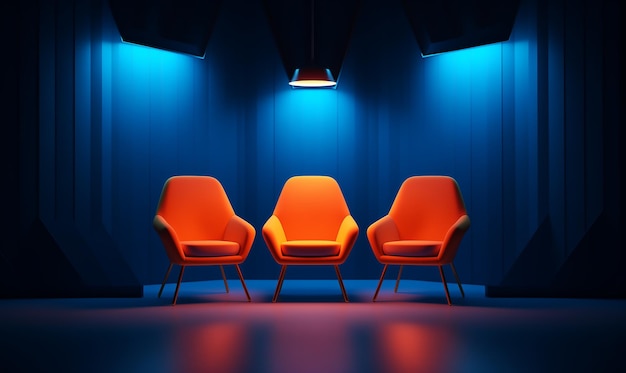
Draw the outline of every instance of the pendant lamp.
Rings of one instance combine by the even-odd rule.
[[[294,75],[289,83],[289,85],[295,88],[331,88],[336,86],[336,82],[332,75],[330,69],[317,66],[315,66],[315,7],[314,0],[311,0],[311,40],[310,44],[311,57],[310,66],[295,69]]]
[[[327,87],[332,87],[336,86],[336,82],[333,78],[331,71],[327,68],[309,67],[304,68],[299,68],[295,70],[292,80],[288,83],[293,87],[307,87],[311,88],[320,87],[318,88]]]

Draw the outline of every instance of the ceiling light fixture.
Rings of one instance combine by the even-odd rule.
[[[310,66],[296,69],[289,85],[295,88],[331,88],[336,86],[336,82],[332,75],[331,71],[327,68],[322,68],[315,65],[315,5],[314,0],[311,0],[311,50],[311,57]]]

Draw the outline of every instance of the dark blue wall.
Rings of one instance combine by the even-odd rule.
[[[54,3],[29,1],[7,7],[8,29],[17,36],[8,48],[14,57],[6,71],[10,98],[4,102],[9,134],[2,139],[10,190],[9,215],[20,218],[3,227],[0,293],[6,296],[141,295],[141,285],[161,282],[168,262],[151,222],[164,180],[174,174],[210,174],[221,180],[237,213],[257,227],[257,238],[243,272],[248,279],[275,279],[279,272],[260,236],[260,228],[270,215],[283,182],[294,174],[328,174],[338,179],[362,234],[342,271],[346,279],[375,279],[381,272],[364,235],[368,225],[387,212],[399,185],[408,175],[449,174],[459,181],[472,222],[455,263],[463,282],[487,285],[489,295],[625,296],[626,283],[620,208],[620,160],[624,152],[620,145],[620,50],[619,1],[523,1],[509,42],[422,58],[400,1],[365,0],[361,6],[336,90],[291,90],[260,1],[224,1],[204,59],[122,43],[105,1],[60,0]],[[293,268],[289,278],[335,277],[323,269]],[[195,269],[186,273],[186,280],[218,278],[217,269]],[[437,280],[437,272],[429,268],[414,268],[407,277]]]

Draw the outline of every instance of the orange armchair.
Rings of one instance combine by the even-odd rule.
[[[160,297],[168,277],[174,264],[181,265],[172,305],[176,304],[179,290],[185,267],[192,266],[219,265],[226,291],[229,292],[228,283],[222,266],[234,264],[249,302],[250,297],[239,266],[247,257],[250,251],[256,232],[253,226],[235,214],[231,204],[220,182],[215,178],[208,176],[173,176],[165,182],[153,221],[153,225],[163,244],[170,263],[158,295]]]
[[[345,262],[357,238],[359,229],[349,210],[338,183],[332,178],[327,176],[296,176],[287,180],[277,201],[273,214],[262,227],[262,235],[275,261],[282,266],[277,286],[272,302],[276,302],[283,283],[287,265],[334,265],[345,303],[348,299],[338,266]]]
[[[450,264],[463,298],[464,292],[453,262],[462,238],[471,225],[458,184],[453,178],[445,176],[414,176],[405,180],[399,190],[388,214],[370,225],[367,230],[368,240],[375,256],[384,267],[372,301],[376,300],[386,272],[389,265],[400,265],[397,281],[394,291],[397,292],[403,265],[429,265],[438,267],[445,291],[448,304],[451,305],[450,297],[443,270],[443,265]]]

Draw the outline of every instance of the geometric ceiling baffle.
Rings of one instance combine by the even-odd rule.
[[[405,12],[415,35],[423,56],[488,44],[505,41],[509,39],[515,20],[519,5],[519,0],[403,0]]]
[[[204,58],[208,42],[220,8],[223,0],[109,0],[111,11],[120,34],[123,41],[136,44],[192,55],[197,57]]]
[[[348,46],[360,4],[361,0],[263,0],[265,11],[285,69],[289,83],[293,87],[336,87],[342,65]]]

